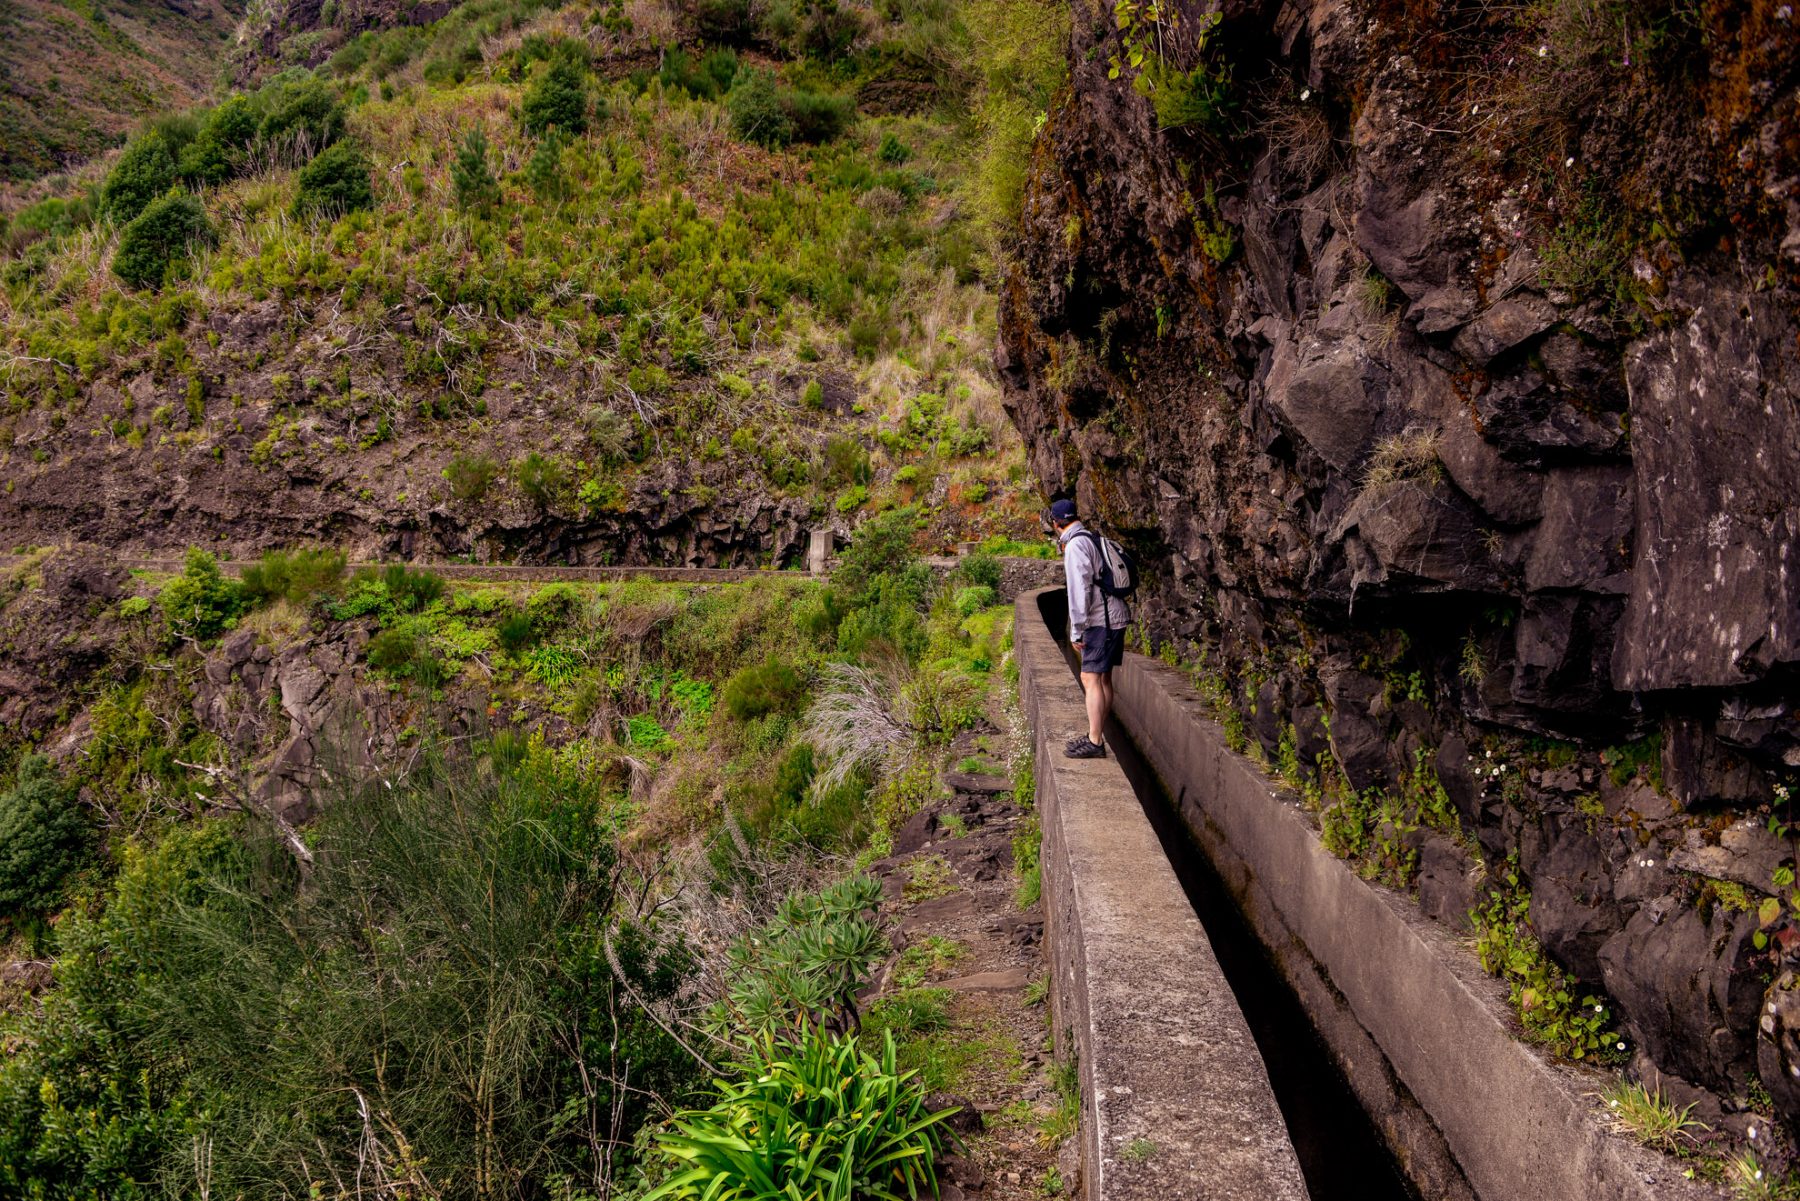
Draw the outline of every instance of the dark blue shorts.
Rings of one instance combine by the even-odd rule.
[[[1108,630],[1103,627],[1091,627],[1084,632],[1081,647],[1081,672],[1091,674],[1103,674],[1117,668],[1122,662],[1125,645],[1125,632],[1124,628]]]

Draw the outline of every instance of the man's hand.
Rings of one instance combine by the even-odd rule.
[[[1082,647],[1082,637],[1078,635],[1071,640],[1071,646],[1078,649]]]

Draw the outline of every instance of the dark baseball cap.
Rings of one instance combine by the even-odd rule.
[[[1059,522],[1070,522],[1076,519],[1077,510],[1074,501],[1065,498],[1054,501],[1050,506],[1049,513],[1052,519]]]

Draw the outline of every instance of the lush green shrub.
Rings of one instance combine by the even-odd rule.
[[[789,119],[792,141],[802,143],[821,143],[833,140],[849,127],[855,116],[855,104],[851,98],[802,89],[782,91],[780,99]]]
[[[958,590],[955,595],[953,605],[958,615],[965,618],[995,604],[997,598],[994,589],[985,585],[972,585]]]
[[[823,451],[823,477],[820,482],[826,488],[835,489],[855,484],[869,484],[872,480],[872,472],[868,450],[853,436],[835,435],[827,439]]]
[[[554,504],[567,488],[569,480],[568,471],[557,458],[531,451],[513,466],[514,481],[524,495],[540,508],[547,508]]]
[[[1002,567],[997,556],[986,551],[975,551],[965,556],[958,565],[958,572],[967,583],[973,586],[984,586],[998,593],[1002,580]]]
[[[395,610],[404,613],[421,611],[442,597],[446,588],[445,579],[428,569],[411,569],[403,564],[395,563],[387,566],[381,571],[379,579]]]
[[[244,597],[253,607],[284,598],[294,605],[304,605],[316,596],[334,590],[342,580],[346,564],[344,552],[330,549],[302,549],[294,552],[268,551],[259,562],[244,569],[241,586]]]
[[[800,32],[802,49],[810,57],[829,62],[845,57],[862,31],[862,16],[856,9],[841,6],[838,0],[810,0]]]
[[[754,32],[754,25],[751,0],[686,0],[684,8],[697,36],[704,41],[719,43],[744,44],[750,40]]]
[[[370,667],[395,677],[408,678],[427,688],[435,687],[445,680],[446,666],[433,650],[428,639],[408,629],[395,628],[381,631],[371,639],[366,650],[366,659]]]
[[[211,110],[201,131],[201,136],[209,136],[229,152],[237,152],[248,148],[258,135],[260,120],[255,106],[248,96],[235,95],[226,99]]]
[[[881,574],[875,577],[858,603],[848,609],[837,626],[836,641],[839,652],[848,656],[897,655],[910,663],[918,662],[929,645],[929,634],[920,610],[919,587],[904,575]]]
[[[877,576],[903,574],[916,560],[913,543],[920,526],[919,515],[914,508],[904,507],[870,518],[857,528],[849,546],[842,555],[832,584],[854,602],[860,601]]]
[[[15,243],[20,241],[20,235],[58,236],[72,232],[87,225],[93,219],[93,206],[89,197],[84,195],[72,198],[50,197],[23,208],[12,218],[10,232]]]
[[[497,640],[502,650],[509,654],[517,654],[534,644],[537,639],[537,632],[530,615],[523,612],[514,612],[503,618],[497,627]]]
[[[262,89],[258,96],[263,113],[258,132],[259,139],[273,152],[296,162],[305,161],[338,140],[345,128],[345,111],[332,85],[304,71],[288,71],[278,76]]]
[[[185,193],[171,193],[155,199],[125,227],[113,260],[113,271],[122,281],[135,288],[155,287],[163,283],[172,267],[185,261],[191,246],[197,243],[211,243],[214,231],[199,200]]]
[[[298,172],[293,212],[297,216],[315,215],[336,216],[373,207],[374,199],[369,163],[360,150],[349,140],[340,140],[316,156]]]
[[[246,603],[241,586],[224,576],[214,555],[195,546],[187,551],[182,574],[169,581],[157,597],[171,631],[179,637],[202,641],[211,639],[232,626],[245,609]]]
[[[175,173],[178,179],[192,186],[220,184],[238,175],[244,168],[247,150],[257,135],[259,119],[252,101],[240,95],[228,98],[208,113],[195,134],[183,147],[176,159]]]
[[[659,75],[665,89],[679,89],[698,99],[713,100],[729,92],[739,69],[737,54],[729,49],[714,49],[696,60],[678,48],[667,55]]]
[[[804,685],[797,672],[785,662],[771,661],[747,665],[736,672],[726,683],[723,694],[726,710],[734,718],[741,721],[751,720],[772,713],[792,713],[804,698]]]
[[[163,140],[154,136],[142,136],[129,143],[106,177],[101,194],[101,210],[103,215],[122,225],[136,218],[151,202],[164,194],[175,183],[176,173],[175,162]]]
[[[543,134],[553,128],[570,135],[578,135],[586,131],[588,98],[585,74],[579,65],[566,59],[556,59],[542,68],[525,94],[521,108],[521,124],[528,133]]]
[[[935,1159],[945,1143],[943,1121],[956,1110],[928,1111],[914,1072],[899,1072],[891,1034],[878,1058],[861,1050],[854,1036],[835,1034],[815,1026],[790,1038],[766,1040],[754,1057],[739,1066],[737,1081],[718,1081],[719,1098],[711,1108],[678,1113],[657,1137],[658,1150],[678,1165],[676,1173],[645,1200],[712,1201],[716,1198],[808,1197],[823,1201],[851,1201],[866,1197],[917,1197],[937,1193]]]
[[[791,894],[780,903],[773,921],[734,943],[729,954],[725,995],[709,1012],[707,1021],[714,1034],[751,1051],[759,1038],[774,1034],[792,1034],[823,1025],[847,1028],[855,1023],[857,992],[866,984],[869,971],[887,954],[888,942],[878,926],[865,915],[880,902],[880,885],[872,876],[845,879],[818,892]]]
[[[63,880],[90,855],[93,831],[71,791],[63,786],[46,759],[32,754],[21,761],[15,785],[0,795],[0,918],[20,913],[46,913],[58,907]]]
[[[478,124],[468,130],[451,167],[452,180],[458,206],[472,212],[482,213],[498,202],[500,197],[499,186],[489,164],[489,145],[483,128]]]
[[[527,603],[526,611],[539,631],[549,631],[562,627],[580,612],[584,598],[580,589],[570,582],[561,581],[545,585],[534,592]]]
[[[740,71],[726,101],[734,133],[740,138],[774,148],[785,146],[793,140],[794,131],[792,119],[782,102],[772,72],[762,69]]]
[[[500,471],[499,465],[487,456],[473,453],[457,453],[442,471],[442,476],[448,483],[452,496],[458,500],[467,502],[478,501],[483,497]]]

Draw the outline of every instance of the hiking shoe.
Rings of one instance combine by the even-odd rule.
[[[1087,759],[1105,757],[1106,752],[1103,747],[1095,743],[1086,735],[1082,735],[1071,741],[1065,748],[1065,756],[1070,758]]]

